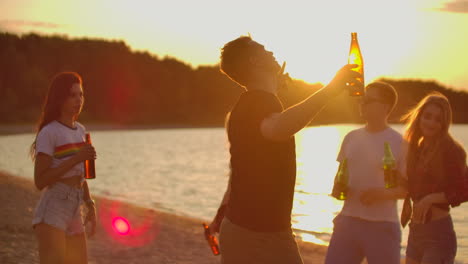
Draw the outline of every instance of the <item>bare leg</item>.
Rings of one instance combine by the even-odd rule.
[[[35,225],[35,232],[38,240],[39,248],[39,255],[41,264],[61,264],[65,263],[65,251],[66,243],[65,232],[59,229],[43,223]]]
[[[85,233],[83,233],[78,235],[66,236],[66,263],[69,264],[88,264],[87,249],[86,237]]]

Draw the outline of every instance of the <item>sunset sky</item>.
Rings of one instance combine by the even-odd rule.
[[[57,33],[74,37],[86,37],[123,40],[134,50],[146,50],[160,57],[168,55],[188,63],[195,67],[199,65],[216,64],[219,59],[219,50],[226,42],[239,36],[248,34],[274,52],[279,62],[287,61],[287,70],[292,77],[311,82],[328,82],[339,68],[346,63],[351,31],[357,32],[364,58],[366,82],[382,77],[434,80],[451,88],[468,90],[468,0],[308,0],[304,1],[292,0],[285,1],[241,0],[230,1],[218,0],[166,0],[83,0],[77,1],[55,0],[0,0],[0,31],[17,32]]]

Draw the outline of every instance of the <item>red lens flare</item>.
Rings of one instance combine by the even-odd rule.
[[[128,235],[130,231],[130,225],[128,221],[125,218],[121,217],[117,217],[113,219],[112,224],[116,232],[122,235]]]
[[[159,220],[157,217],[157,212],[153,210],[147,210],[130,205],[117,201],[106,200],[102,199],[99,205],[98,216],[100,222],[101,228],[105,230],[108,236],[114,241],[128,247],[142,247],[148,245],[154,241],[159,233],[160,225]]]

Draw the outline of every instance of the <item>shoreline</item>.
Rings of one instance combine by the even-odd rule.
[[[92,132],[95,131],[112,131],[135,130],[154,130],[158,129],[162,130],[179,129],[202,129],[219,128],[224,129],[224,125],[157,125],[133,125],[111,124],[96,124],[90,123],[88,124],[84,124],[87,130]],[[35,124],[0,124],[0,136],[5,135],[26,134],[31,133],[35,133]],[[360,123],[336,123],[332,124],[320,124],[308,125],[307,127],[334,126],[345,125],[363,125]],[[390,125],[403,125],[403,123],[390,123]],[[468,125],[463,123],[453,125]]]
[[[216,128],[223,128],[223,126],[200,126],[178,125],[130,125],[108,124],[85,124],[86,129],[90,131],[94,131],[129,130],[142,130],[165,129],[193,129]],[[35,125],[31,124],[0,124],[0,135],[9,135],[20,134],[35,133]]]
[[[168,213],[163,211],[146,208],[93,195],[98,213],[98,225],[95,237],[88,239],[88,255],[89,263],[99,264],[116,263],[178,263],[182,264],[197,263],[220,263],[220,257],[212,254],[205,240],[201,224],[204,220]],[[41,193],[35,189],[32,181],[22,177],[12,175],[0,170],[0,199],[5,203],[0,213],[0,263],[38,263],[37,244],[31,224],[32,217],[35,205]],[[297,240],[304,263],[323,263],[327,247]],[[112,228],[111,222],[116,216],[121,216],[128,220],[134,232],[127,235],[118,235]]]

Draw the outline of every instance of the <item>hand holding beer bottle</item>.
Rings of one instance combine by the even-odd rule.
[[[349,55],[348,60],[348,64],[354,64],[358,65],[357,67],[353,69],[355,71],[361,74],[363,78],[358,78],[358,80],[362,83],[350,83],[348,84],[349,88],[349,92],[351,96],[363,96],[364,94],[364,64],[362,55],[357,38],[357,33],[352,31],[351,36],[351,41]]]
[[[95,162],[92,158],[91,160],[86,160],[84,164],[85,170],[85,179],[94,179],[96,178],[95,167]],[[89,133],[86,133],[86,143],[88,144],[92,144],[91,142],[91,138]]]
[[[214,255],[220,255],[218,243],[216,237],[213,235],[212,235],[208,226],[206,223],[202,223],[204,230],[205,239],[206,239]]]
[[[347,199],[348,189],[348,178],[347,159],[344,159],[340,164],[337,173],[335,177],[333,189],[331,195],[335,198],[339,200],[345,200]]]

